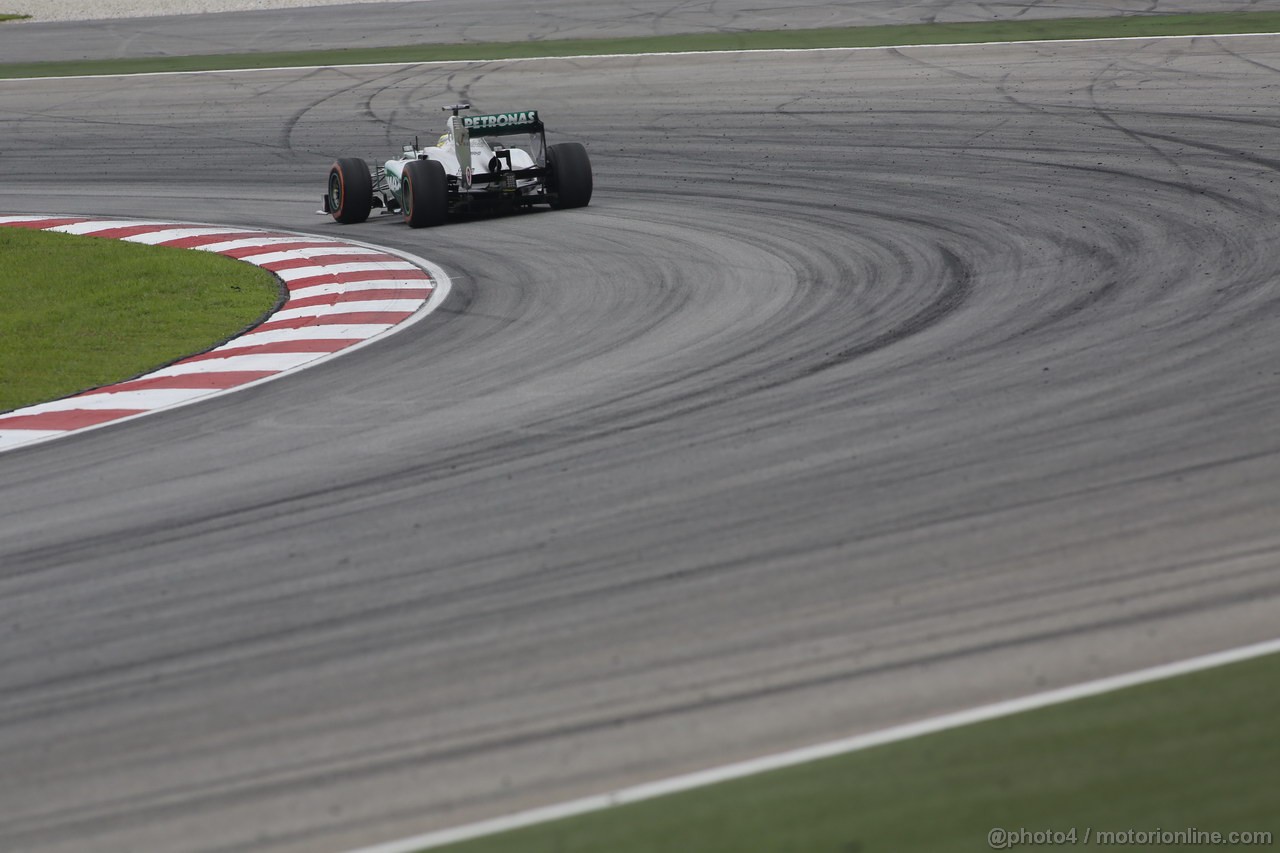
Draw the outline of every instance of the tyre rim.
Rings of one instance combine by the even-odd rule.
[[[329,197],[331,209],[335,211],[341,209],[342,197],[342,183],[340,174],[335,170],[330,176],[329,185]]]

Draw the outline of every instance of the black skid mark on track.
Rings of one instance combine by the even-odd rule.
[[[1260,61],[1244,55],[1240,52],[1232,49],[1228,43],[1230,39],[1215,39],[1211,41],[1215,48],[1245,64],[1264,70],[1273,74],[1280,75],[1280,68]]]
[[[813,375],[841,365],[903,341],[936,325],[963,305],[973,291],[973,268],[955,252],[944,246],[939,246],[939,252],[943,259],[948,276],[946,282],[936,297],[928,304],[897,326],[872,338],[842,350],[820,363],[805,371],[806,375]]]
[[[458,82],[465,72],[457,70],[429,73],[425,78],[413,81],[413,86],[398,98],[399,105],[384,119],[379,117],[373,106],[374,100],[392,87],[384,87],[372,93],[364,100],[364,117],[384,127],[384,142],[396,149],[407,140],[393,136],[393,131],[400,131],[422,137],[432,138],[440,125],[424,120],[433,116],[432,110],[447,103],[471,102],[471,88],[485,78],[493,66],[485,64],[477,66],[468,66],[466,73],[471,76],[462,83]],[[413,107],[415,103],[428,104],[427,114]],[[439,99],[439,104],[428,103],[431,99],[422,94],[427,91],[435,93],[430,97]],[[413,72],[420,75],[426,73],[420,68],[414,68]]]
[[[1098,118],[1101,122],[1133,140],[1164,162],[1181,175],[1189,183],[1191,179],[1186,168],[1166,152],[1123,125],[1116,119],[1099,102],[1097,96],[1097,86],[1108,73],[1115,69],[1115,63],[1110,63],[1095,75],[1086,88],[1092,114]]]
[[[405,69],[397,69],[377,77],[373,81],[363,80],[356,80],[350,85],[331,90],[322,97],[313,99],[305,104],[286,119],[281,129],[281,144],[286,151],[292,152],[296,150],[292,143],[292,137],[299,122],[309,113],[323,104],[366,85],[404,74]],[[374,121],[378,120],[367,108],[369,101],[379,93],[394,86],[399,81],[394,79],[379,88],[366,101],[365,117]],[[333,69],[318,69],[314,74]]]

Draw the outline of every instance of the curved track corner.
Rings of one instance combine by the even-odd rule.
[[[412,254],[350,240],[307,234],[216,225],[71,216],[8,216],[0,216],[0,227],[19,227],[213,252],[267,269],[282,281],[287,295],[275,311],[254,327],[209,351],[195,354],[135,378],[0,414],[0,453],[222,395],[312,367],[412,325],[432,312],[449,295],[450,279],[438,265]]]

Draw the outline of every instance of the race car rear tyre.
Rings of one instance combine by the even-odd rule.
[[[584,207],[590,202],[593,188],[592,172],[588,155],[583,145],[575,142],[551,144],[547,149],[548,187],[552,195],[551,207],[557,209]]]
[[[343,158],[336,161],[330,169],[328,183],[328,208],[334,220],[344,224],[353,224],[367,221],[372,207],[372,179],[367,163],[359,158]]]
[[[448,211],[448,186],[446,174],[442,164],[432,160],[415,160],[406,165],[402,174],[403,213],[405,221],[413,228],[441,225],[445,222]]]

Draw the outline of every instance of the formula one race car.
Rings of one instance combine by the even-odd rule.
[[[365,222],[374,206],[386,213],[400,212],[412,228],[442,224],[451,213],[511,209],[546,203],[556,209],[587,206],[593,193],[592,172],[586,149],[578,142],[546,144],[544,124],[534,110],[485,115],[458,115],[471,104],[461,103],[442,108],[452,113],[445,132],[434,147],[421,148],[416,140],[400,156],[386,161],[380,172],[373,172],[362,158],[339,158],[330,169],[323,209],[341,224]],[[504,137],[524,136],[525,147],[508,147],[501,143]]]

